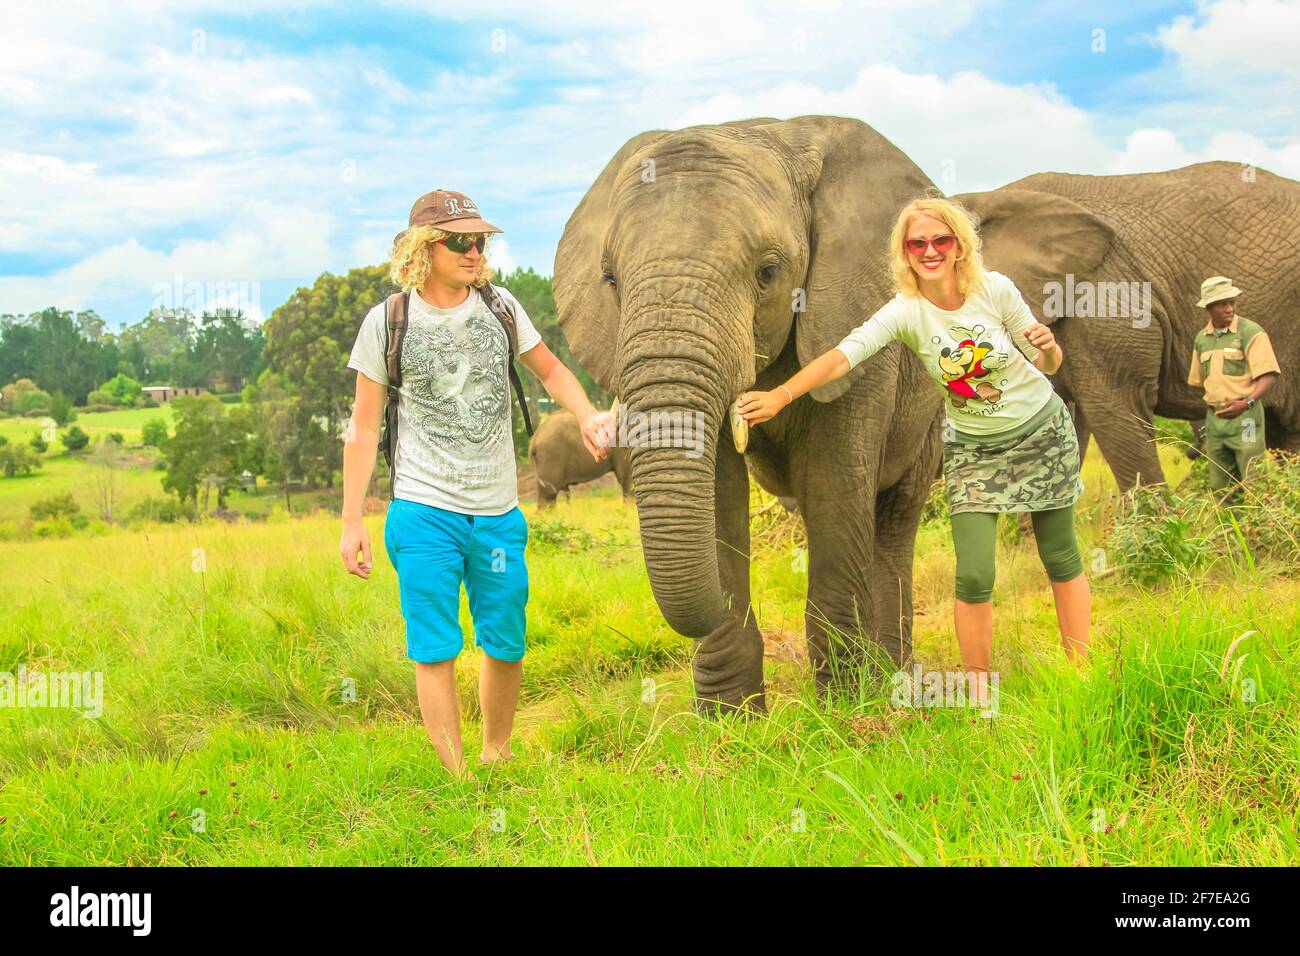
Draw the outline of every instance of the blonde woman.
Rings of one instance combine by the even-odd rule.
[[[485,301],[492,272],[484,255],[488,236],[502,231],[481,218],[477,206],[463,193],[438,189],[419,198],[411,209],[407,229],[396,235],[390,261],[391,278],[408,294],[408,328],[401,345],[397,429],[390,502],[384,525],[386,550],[397,573],[408,655],[415,663],[417,696],[426,730],[444,766],[458,774],[464,767],[454,664],[464,645],[458,616],[462,583],[468,596],[476,643],[485,651],[478,684],[483,727],[482,763],[509,758],[512,726],[522,680],[528,583],[525,553],[529,529],[518,504],[507,365],[508,335]],[[339,553],[348,572],[366,580],[372,568],[371,544],[362,517],[363,497],[374,467],[388,382],[386,306],[382,301],[365,316],[347,367],[357,370],[353,440],[345,444],[343,528]],[[598,460],[607,455],[605,428],[577,378],[550,351],[518,302],[507,290],[497,289],[514,313],[520,362],[536,374],[550,396],[577,416],[588,451]]]
[[[960,205],[942,198],[922,198],[909,203],[898,216],[890,238],[889,254],[898,294],[840,342],[774,390],[746,392],[738,410],[751,425],[769,420],[796,398],[843,375],[894,340],[914,351],[946,398],[947,414],[943,460],[956,558],[955,626],[964,664],[976,676],[977,695],[984,698],[992,641],[991,593],[995,574],[996,521],[999,513],[1030,511],[1039,554],[1051,583],[1062,642],[1068,658],[1081,664],[1088,652],[1091,596],[1075,537],[1073,510],[1082,489],[1078,443],[1069,413],[1046,377],[1059,369],[1065,357],[1050,328],[1037,322],[1010,278],[984,269],[974,222]]]

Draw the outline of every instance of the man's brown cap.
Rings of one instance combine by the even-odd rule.
[[[504,231],[480,218],[478,206],[465,194],[454,191],[439,189],[421,196],[413,205],[408,220],[408,228],[423,225],[430,225],[446,232],[457,233],[499,233]],[[398,233],[394,241],[402,235]]]

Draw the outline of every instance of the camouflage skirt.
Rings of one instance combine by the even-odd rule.
[[[1058,509],[1072,505],[1082,493],[1083,487],[1080,471],[1080,454],[1074,425],[1064,402],[1054,393],[1048,404],[1027,423],[1003,436],[972,436],[950,431],[944,444],[943,469],[951,512],[1026,512]]]

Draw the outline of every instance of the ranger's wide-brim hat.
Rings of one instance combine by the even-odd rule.
[[[1241,290],[1235,287],[1229,278],[1221,276],[1214,276],[1203,281],[1201,288],[1201,297],[1197,304],[1197,308],[1203,308],[1215,302],[1236,297],[1241,294]]]

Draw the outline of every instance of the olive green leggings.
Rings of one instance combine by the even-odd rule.
[[[951,515],[952,534],[956,556],[956,572],[955,589],[957,598],[967,603],[981,603],[990,600],[995,578],[995,549],[998,512],[962,512]],[[1072,505],[1064,508],[1030,512],[1039,555],[1050,580],[1057,583],[1072,580],[1083,572],[1082,560],[1076,542],[1074,526],[1074,509]]]

